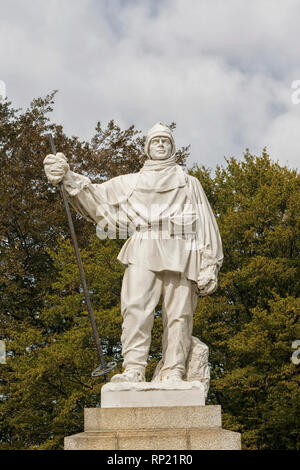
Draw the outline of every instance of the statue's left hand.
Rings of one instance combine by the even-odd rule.
[[[218,271],[216,266],[214,265],[210,265],[212,266],[208,266],[200,271],[197,282],[199,296],[204,296],[212,294],[217,288],[218,284],[217,277],[217,273]]]

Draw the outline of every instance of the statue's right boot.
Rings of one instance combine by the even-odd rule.
[[[144,382],[145,380],[145,369],[143,368],[126,368],[124,372],[120,374],[116,374],[111,378],[111,382],[115,383],[130,382]]]

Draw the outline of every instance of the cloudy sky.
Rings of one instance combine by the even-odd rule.
[[[133,124],[145,133],[156,121],[177,122],[176,136],[177,146],[191,144],[191,155],[188,164],[198,162],[214,168],[216,164],[223,164],[225,155],[241,158],[246,146],[256,155],[266,146],[272,158],[293,168],[297,167],[300,154],[300,104],[293,104],[291,97],[294,92],[294,102],[300,101],[300,92],[292,89],[292,83],[298,79],[300,91],[300,43],[299,38],[300,0],[60,0],[0,0],[0,80],[5,82],[8,97],[16,107],[27,107],[33,98],[44,95],[55,88],[59,90],[52,119],[62,124],[68,134],[89,140],[99,119],[104,124],[113,117],[122,128]]]

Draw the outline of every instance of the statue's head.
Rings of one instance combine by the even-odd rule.
[[[145,145],[145,152],[148,157],[154,160],[164,160],[175,154],[175,150],[176,151],[174,138],[171,129],[160,122],[158,122],[150,129],[147,135]]]

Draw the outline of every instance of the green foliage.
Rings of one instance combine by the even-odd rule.
[[[63,207],[58,192],[49,185],[43,173],[42,160],[49,151],[46,133],[52,130],[58,150],[66,154],[73,170],[87,175],[96,183],[119,174],[138,171],[143,162],[143,138],[133,126],[123,131],[112,120],[104,130],[98,122],[91,144],[67,137],[61,127],[50,123],[47,116],[53,105],[54,93],[43,99],[34,100],[29,109],[24,112],[13,110],[8,102],[0,105],[1,220],[0,227],[0,338],[5,340],[8,353],[7,365],[0,365],[0,449],[62,449],[63,437],[82,431],[84,407],[99,406],[103,378],[91,378],[91,372],[99,365]],[[243,160],[227,159],[225,167],[217,167],[214,177],[207,168],[195,166],[189,171],[201,181],[216,214],[223,241],[225,258],[221,272],[219,289],[210,297],[200,298],[194,320],[194,334],[209,345],[212,380],[208,402],[222,404],[224,428],[242,432],[244,449],[299,449],[299,384],[298,367],[291,362],[291,342],[299,337],[299,178],[296,172],[272,162],[265,150],[257,158],[246,151]],[[97,324],[106,358],[116,360],[121,371],[121,333],[120,292],[124,268],[116,259],[124,240],[97,240],[93,225],[73,215]],[[148,370],[148,380],[161,356],[162,322],[158,305],[152,340]],[[189,148],[182,148],[177,153],[177,162],[184,165]]]
[[[0,339],[5,340],[8,356],[7,365],[0,365],[0,449],[53,449],[62,448],[64,436],[82,430],[83,407],[99,405],[102,380],[91,378],[91,372],[99,365],[81,287],[73,249],[70,244],[67,222],[60,196],[45,178],[42,161],[50,151],[47,133],[52,132],[58,150],[65,153],[73,170],[89,176],[93,182],[100,182],[119,174],[138,171],[144,162],[143,147],[144,139],[133,126],[123,131],[112,119],[104,130],[98,122],[92,142],[80,142],[77,137],[67,138],[61,126],[51,124],[47,115],[52,110],[55,92],[43,98],[35,99],[26,111],[14,110],[8,102],[0,103],[0,183],[1,189],[0,212]],[[86,272],[97,324],[106,358],[117,360],[121,369],[120,344],[121,316],[120,311],[120,290],[124,268],[116,259],[124,240],[97,240],[94,226],[73,213],[73,219]],[[176,154],[177,162],[183,166],[188,148],[182,148]]]
[[[252,156],[247,150],[241,163],[233,158],[227,160],[226,168],[217,168],[215,178],[211,178],[209,170],[194,167],[191,172],[201,181],[214,208],[220,229],[224,247],[224,264],[219,277],[220,287],[212,297],[200,299],[195,317],[194,333],[209,345],[212,370],[212,381],[208,402],[222,404],[224,416],[224,427],[242,432],[244,449],[299,449],[299,370],[291,361],[291,343],[300,337],[299,318],[300,307],[299,296],[299,254],[300,242],[299,235],[300,183],[297,173],[272,162],[264,149],[261,157]]]

